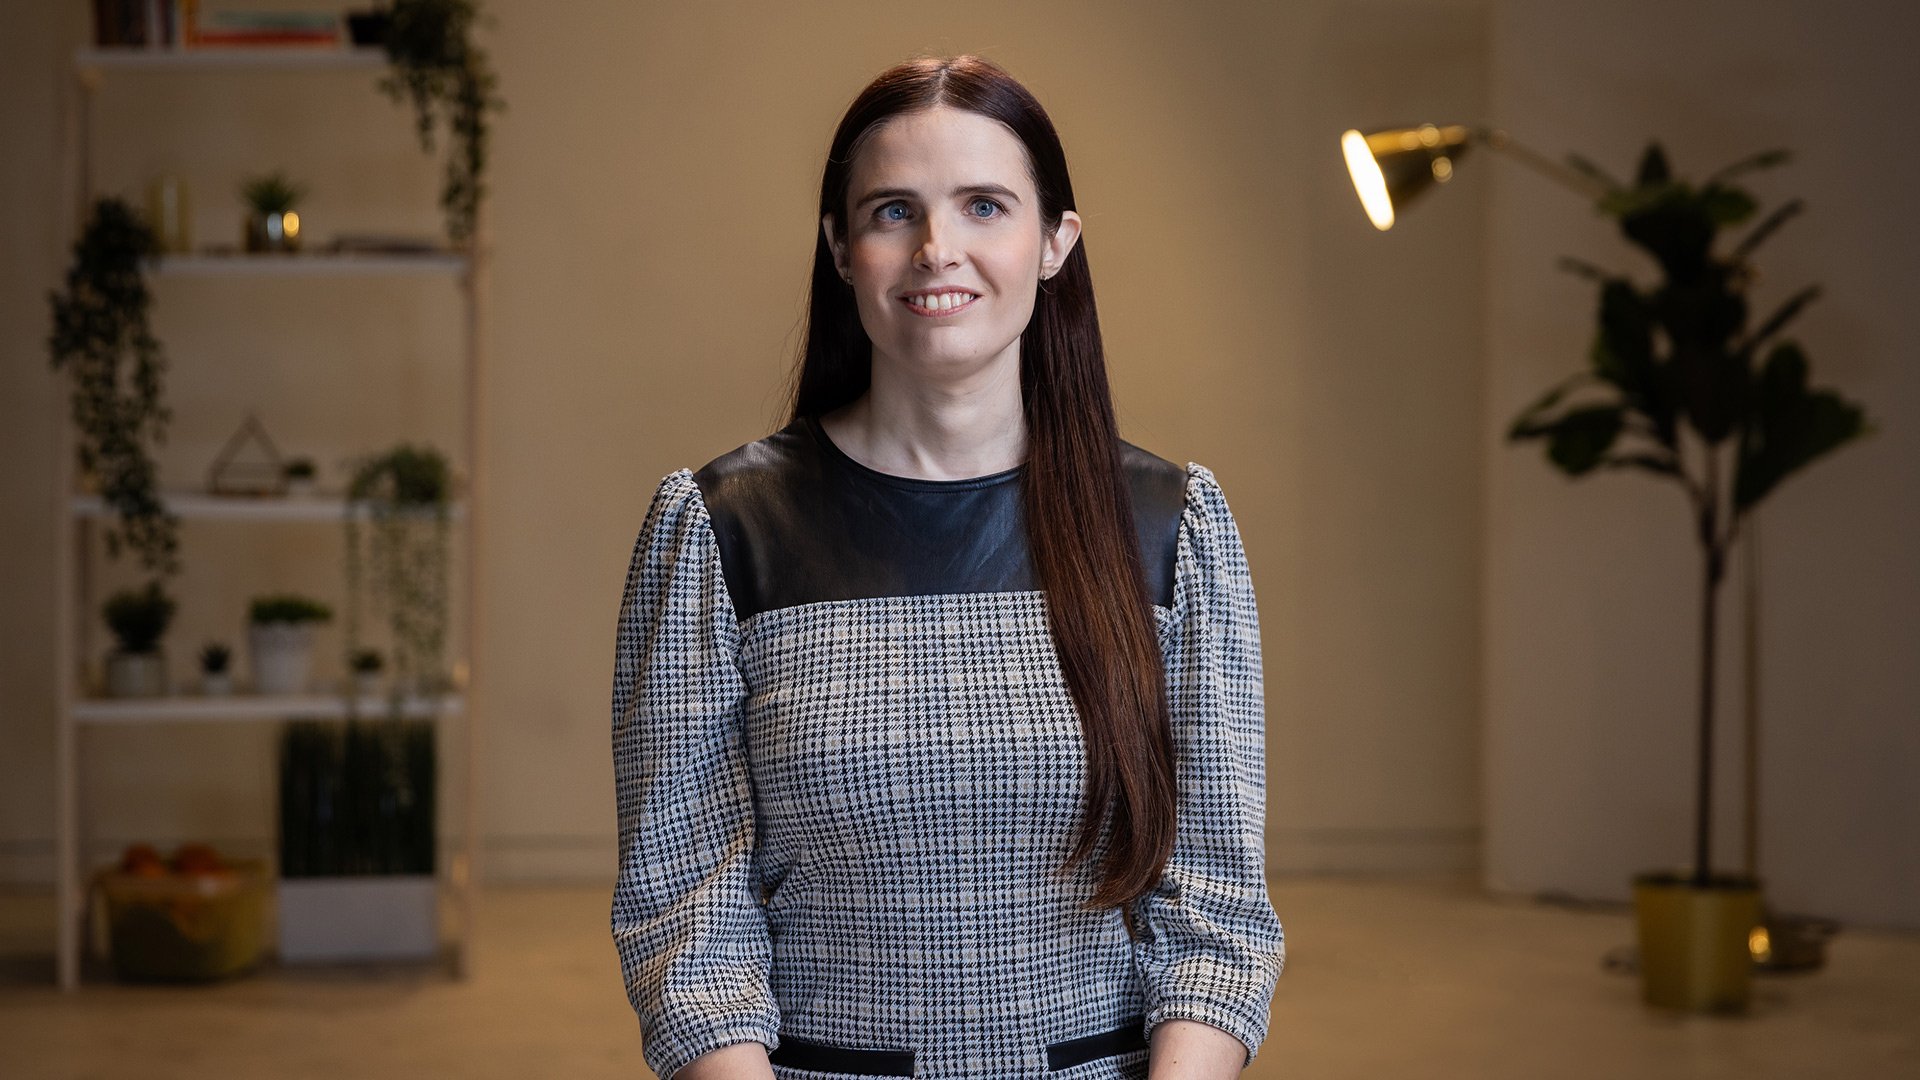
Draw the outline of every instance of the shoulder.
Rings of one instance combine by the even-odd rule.
[[[1150,595],[1165,606],[1170,606],[1174,590],[1179,533],[1186,507],[1188,469],[1123,439],[1119,441],[1121,468],[1127,481]]]
[[[790,480],[806,467],[812,456],[807,453],[806,432],[800,424],[794,423],[762,438],[738,446],[718,456],[691,472],[691,477],[711,510],[742,503],[763,492],[768,485]]]
[[[786,518],[819,500],[826,480],[818,453],[803,422],[796,421],[767,436],[738,446],[690,472],[690,483],[696,487],[724,548],[728,540],[741,535],[757,523]]]

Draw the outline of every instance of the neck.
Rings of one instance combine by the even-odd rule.
[[[1012,363],[997,363],[969,379],[944,384],[897,376],[895,367],[876,358],[870,390],[861,398],[820,418],[828,434],[843,451],[870,468],[895,475],[937,480],[965,478],[1006,471],[1027,460],[1027,434],[1015,352]]]

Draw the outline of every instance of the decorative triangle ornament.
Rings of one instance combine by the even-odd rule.
[[[285,495],[287,483],[283,470],[282,457],[256,416],[250,411],[241,426],[220,450],[209,471],[208,490],[218,494],[256,497]]]

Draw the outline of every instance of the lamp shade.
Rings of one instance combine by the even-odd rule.
[[[1367,215],[1378,230],[1385,231],[1394,224],[1396,210],[1436,183],[1446,183],[1453,175],[1455,162],[1467,149],[1475,135],[1469,126],[1422,124],[1417,126],[1388,128],[1365,134],[1353,128],[1343,133],[1341,143],[1349,174]]]

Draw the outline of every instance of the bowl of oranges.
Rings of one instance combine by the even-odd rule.
[[[182,843],[168,858],[146,843],[128,845],[118,864],[97,870],[91,885],[104,913],[110,960],[116,977],[129,981],[208,981],[239,975],[257,966],[264,936],[265,904],[271,877],[264,859],[227,859],[207,843]]]

